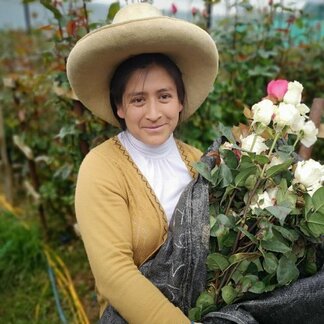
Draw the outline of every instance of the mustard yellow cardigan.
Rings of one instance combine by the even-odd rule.
[[[158,200],[150,186],[116,136],[108,140],[90,151],[82,163],[79,172],[76,190],[75,204],[77,221],[79,225],[82,238],[95,280],[101,316],[106,307],[111,304],[127,322],[137,324],[175,324],[190,323],[189,319],[176,307],[147,279],[139,272],[138,267],[151,257],[159,248],[166,239],[168,227],[166,216]],[[192,167],[192,162],[198,160],[201,155],[200,151],[182,142],[176,141],[179,151],[192,176],[195,177],[195,171]]]

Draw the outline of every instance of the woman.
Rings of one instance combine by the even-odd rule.
[[[163,16],[157,9],[145,2],[126,6],[117,13],[112,24],[95,30],[80,40],[70,53],[67,64],[67,70],[70,83],[79,100],[96,115],[111,124],[124,129],[121,133],[93,149],[85,158],[80,168],[75,197],[76,214],[82,237],[96,283],[101,315],[108,304],[112,305],[127,322],[134,323],[190,323],[189,319],[176,307],[137,269],[155,254],[167,237],[168,224],[181,193],[196,174],[191,164],[201,156],[198,150],[173,138],[173,132],[179,122],[188,118],[202,103],[212,88],[218,69],[218,54],[214,41],[206,32],[191,23]]]

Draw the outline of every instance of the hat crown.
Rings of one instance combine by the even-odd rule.
[[[133,3],[135,4],[130,4],[120,9],[116,14],[114,18],[112,23],[115,24],[127,22],[133,20],[145,19],[150,18],[157,17],[161,17],[162,15],[161,11],[156,8],[148,3]]]

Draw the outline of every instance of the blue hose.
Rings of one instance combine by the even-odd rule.
[[[53,292],[56,305],[56,306],[59,316],[60,319],[63,324],[67,324],[67,321],[65,316],[60,302],[60,298],[57,290],[54,272],[53,271],[49,264],[48,265],[48,274],[50,279],[52,290]]]

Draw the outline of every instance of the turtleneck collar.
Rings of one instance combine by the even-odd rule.
[[[124,139],[129,145],[132,149],[150,158],[161,158],[168,155],[173,148],[176,147],[176,144],[172,133],[170,136],[163,144],[155,146],[145,144],[134,137],[130,132],[126,130],[122,134]]]

